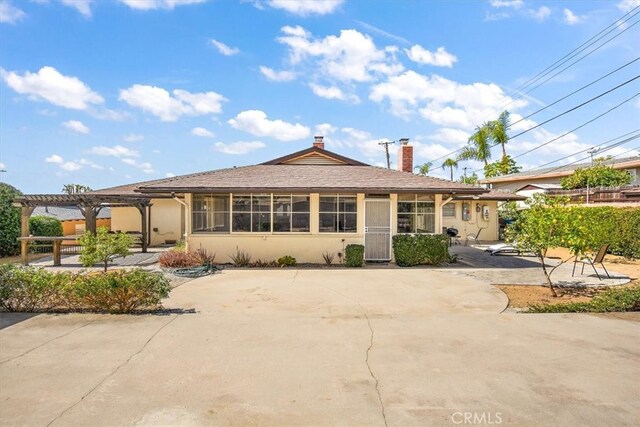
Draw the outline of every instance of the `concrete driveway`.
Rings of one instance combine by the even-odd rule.
[[[542,315],[500,314],[507,302],[505,295],[490,285],[455,270],[398,269],[330,270],[231,270],[189,282],[175,289],[165,306],[175,311],[165,315],[123,316],[95,315],[38,315],[0,329],[0,421],[2,425],[154,425],[439,425],[482,424],[523,425],[636,425],[640,415],[640,322],[587,315]],[[18,315],[1,314],[4,325],[23,319]]]

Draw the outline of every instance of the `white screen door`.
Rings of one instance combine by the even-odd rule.
[[[389,261],[391,258],[391,219],[390,200],[386,199],[372,199],[370,200],[365,200],[365,260],[372,261]]]

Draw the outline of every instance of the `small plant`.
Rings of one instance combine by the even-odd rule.
[[[195,251],[195,254],[199,261],[200,261],[200,265],[207,266],[211,266],[214,262],[216,254],[210,254],[205,248],[201,247],[199,249]]]
[[[80,260],[85,267],[90,267],[97,263],[103,263],[105,273],[106,273],[108,264],[111,261],[117,256],[125,257],[130,254],[129,248],[134,242],[134,238],[127,234],[119,232],[117,233],[110,233],[106,227],[99,227],[95,235],[90,232],[86,232],[80,237],[79,241],[82,246]]]
[[[287,255],[280,257],[277,261],[278,266],[281,267],[287,267],[296,266],[297,262],[295,258],[291,256]]]
[[[179,240],[172,249],[172,250],[176,251],[180,251],[182,252],[186,251],[186,241],[184,240]]]
[[[247,252],[239,250],[240,249],[236,248],[236,253],[234,254],[229,255],[230,258],[235,266],[240,267],[246,267],[250,265],[251,261],[251,257]]]
[[[633,286],[624,288],[615,288],[609,289],[594,297],[591,301],[584,302],[546,304],[539,304],[531,305],[526,312],[529,313],[565,313],[598,312],[613,312],[640,311],[640,286]]]
[[[345,265],[348,267],[362,267],[364,263],[364,246],[359,244],[348,244],[345,249]]]
[[[278,267],[278,265],[277,261],[271,260],[267,260],[257,259],[253,264],[254,267],[261,268],[267,268]]]
[[[162,267],[169,268],[184,268],[202,265],[201,259],[194,253],[192,252],[177,251],[172,249],[161,254],[159,258],[159,262]]]
[[[403,267],[414,266],[424,264],[438,265],[442,263],[455,261],[455,258],[451,257],[448,251],[449,247],[449,238],[445,235],[439,235],[417,234],[415,235],[401,234],[393,236],[393,245],[394,257],[397,265]]]
[[[327,251],[325,252],[323,252],[322,256],[326,265],[329,266],[331,266],[333,262],[335,255],[334,253],[330,253]]]

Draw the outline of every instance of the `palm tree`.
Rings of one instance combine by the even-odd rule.
[[[503,111],[500,115],[498,119],[493,121],[489,123],[489,129],[490,137],[493,141],[495,145],[501,145],[503,155],[503,159],[507,157],[505,145],[509,139],[508,134],[507,134],[510,128],[510,113],[507,111]]]
[[[454,159],[449,158],[444,161],[442,165],[442,169],[449,168],[450,168],[450,180],[453,181],[453,170],[454,166],[457,170],[458,166],[458,162]]]
[[[428,162],[421,165],[417,166],[419,175],[426,176],[430,171],[432,164],[431,162]]]
[[[62,189],[62,192],[66,194],[76,194],[85,192],[93,190],[90,187],[78,184],[65,184]]]
[[[491,133],[489,123],[485,123],[481,126],[477,127],[475,133],[469,138],[468,143],[461,151],[458,156],[458,160],[475,160],[482,161],[486,166],[491,158],[491,145],[489,140]]]

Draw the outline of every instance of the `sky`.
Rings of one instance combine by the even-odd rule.
[[[27,193],[59,193],[64,184],[77,183],[96,189],[202,171],[259,163],[312,146],[314,135],[324,135],[326,149],[378,166],[385,166],[385,152],[378,142],[411,138],[415,165],[433,161],[431,175],[448,178],[450,172],[440,167],[447,154],[462,147],[477,126],[508,109],[512,118],[511,136],[531,128],[640,74],[639,60],[524,121],[520,119],[640,57],[640,33],[638,0],[588,1],[491,0],[487,1],[225,0],[0,0],[0,170],[0,179]],[[563,116],[509,140],[507,150],[525,170],[565,157],[558,165],[582,158],[587,149],[640,128],[640,82],[639,78]],[[545,79],[521,88],[532,78],[612,24],[608,37],[581,53],[603,46],[536,88],[524,94]],[[640,138],[606,152],[620,158],[639,154]],[[455,176],[476,171],[482,176],[479,162],[461,162]],[[578,130],[574,129],[626,100],[622,105]],[[393,166],[399,148],[390,145]],[[567,133],[529,154],[523,153]],[[501,152],[496,146],[492,155],[497,161]]]

